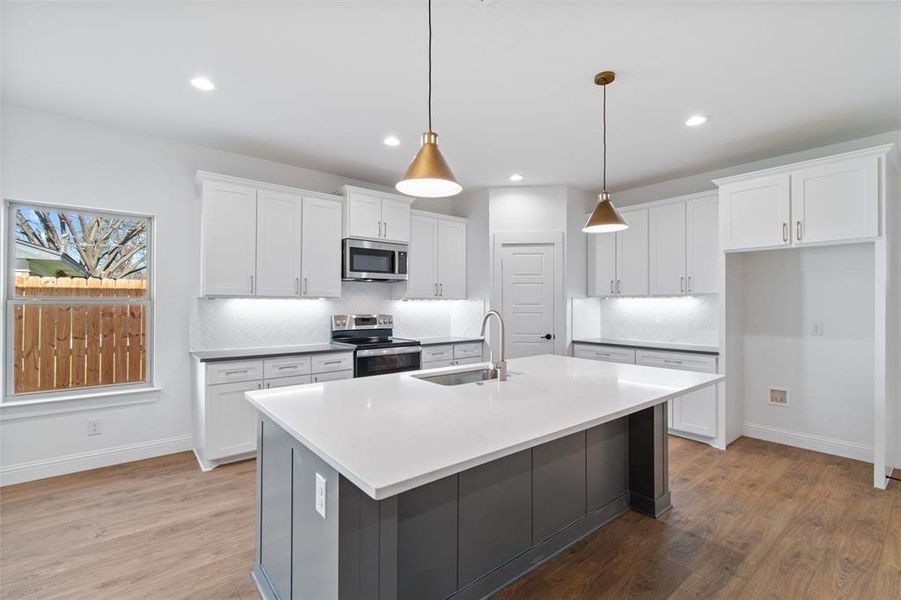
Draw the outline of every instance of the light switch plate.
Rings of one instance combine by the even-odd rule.
[[[316,510],[324,520],[326,517],[326,486],[327,482],[325,477],[318,473],[316,473],[315,478],[316,485],[315,486],[315,506]]]

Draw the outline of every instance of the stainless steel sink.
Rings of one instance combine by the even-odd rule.
[[[493,380],[497,379],[498,375],[495,369],[481,368],[479,369],[430,375],[426,374],[418,375],[414,375],[413,377],[441,385],[452,386]]]

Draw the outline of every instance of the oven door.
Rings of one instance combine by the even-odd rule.
[[[402,347],[371,349],[358,350],[356,353],[355,364],[356,377],[362,377],[417,370],[421,369],[421,346],[403,346]]]
[[[345,239],[343,251],[343,279],[348,280],[399,280],[406,279],[406,253],[407,249],[405,245],[350,239]]]

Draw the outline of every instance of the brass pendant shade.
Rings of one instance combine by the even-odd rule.
[[[462,187],[457,181],[452,171],[442,155],[437,145],[437,134],[429,130],[422,133],[421,146],[407,170],[403,178],[396,184],[396,188],[399,192],[416,197],[430,198],[445,197],[455,195],[462,191]]]
[[[606,155],[607,151],[606,134],[606,87],[615,80],[615,74],[611,71],[604,71],[597,74],[594,79],[595,84],[603,87],[604,92],[603,99],[603,188],[598,203],[581,230],[586,233],[607,233],[621,231],[629,228],[627,223],[612,204],[610,195],[606,188]]]
[[[437,146],[437,134],[432,131],[432,113],[431,109],[432,87],[432,33],[431,0],[427,1],[428,12],[428,129],[421,135],[421,146],[402,179],[396,183],[396,189],[401,193],[412,196],[426,198],[436,198],[452,196],[462,192],[462,187],[457,181],[454,175]]]
[[[587,233],[607,233],[621,231],[627,229],[628,225],[613,205],[608,192],[604,191],[599,196],[599,201],[582,230]]]

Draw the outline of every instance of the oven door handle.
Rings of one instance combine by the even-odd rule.
[[[384,356],[404,354],[421,353],[421,346],[403,346],[405,347],[389,348],[365,349],[356,351],[356,355],[358,358],[362,358]]]

